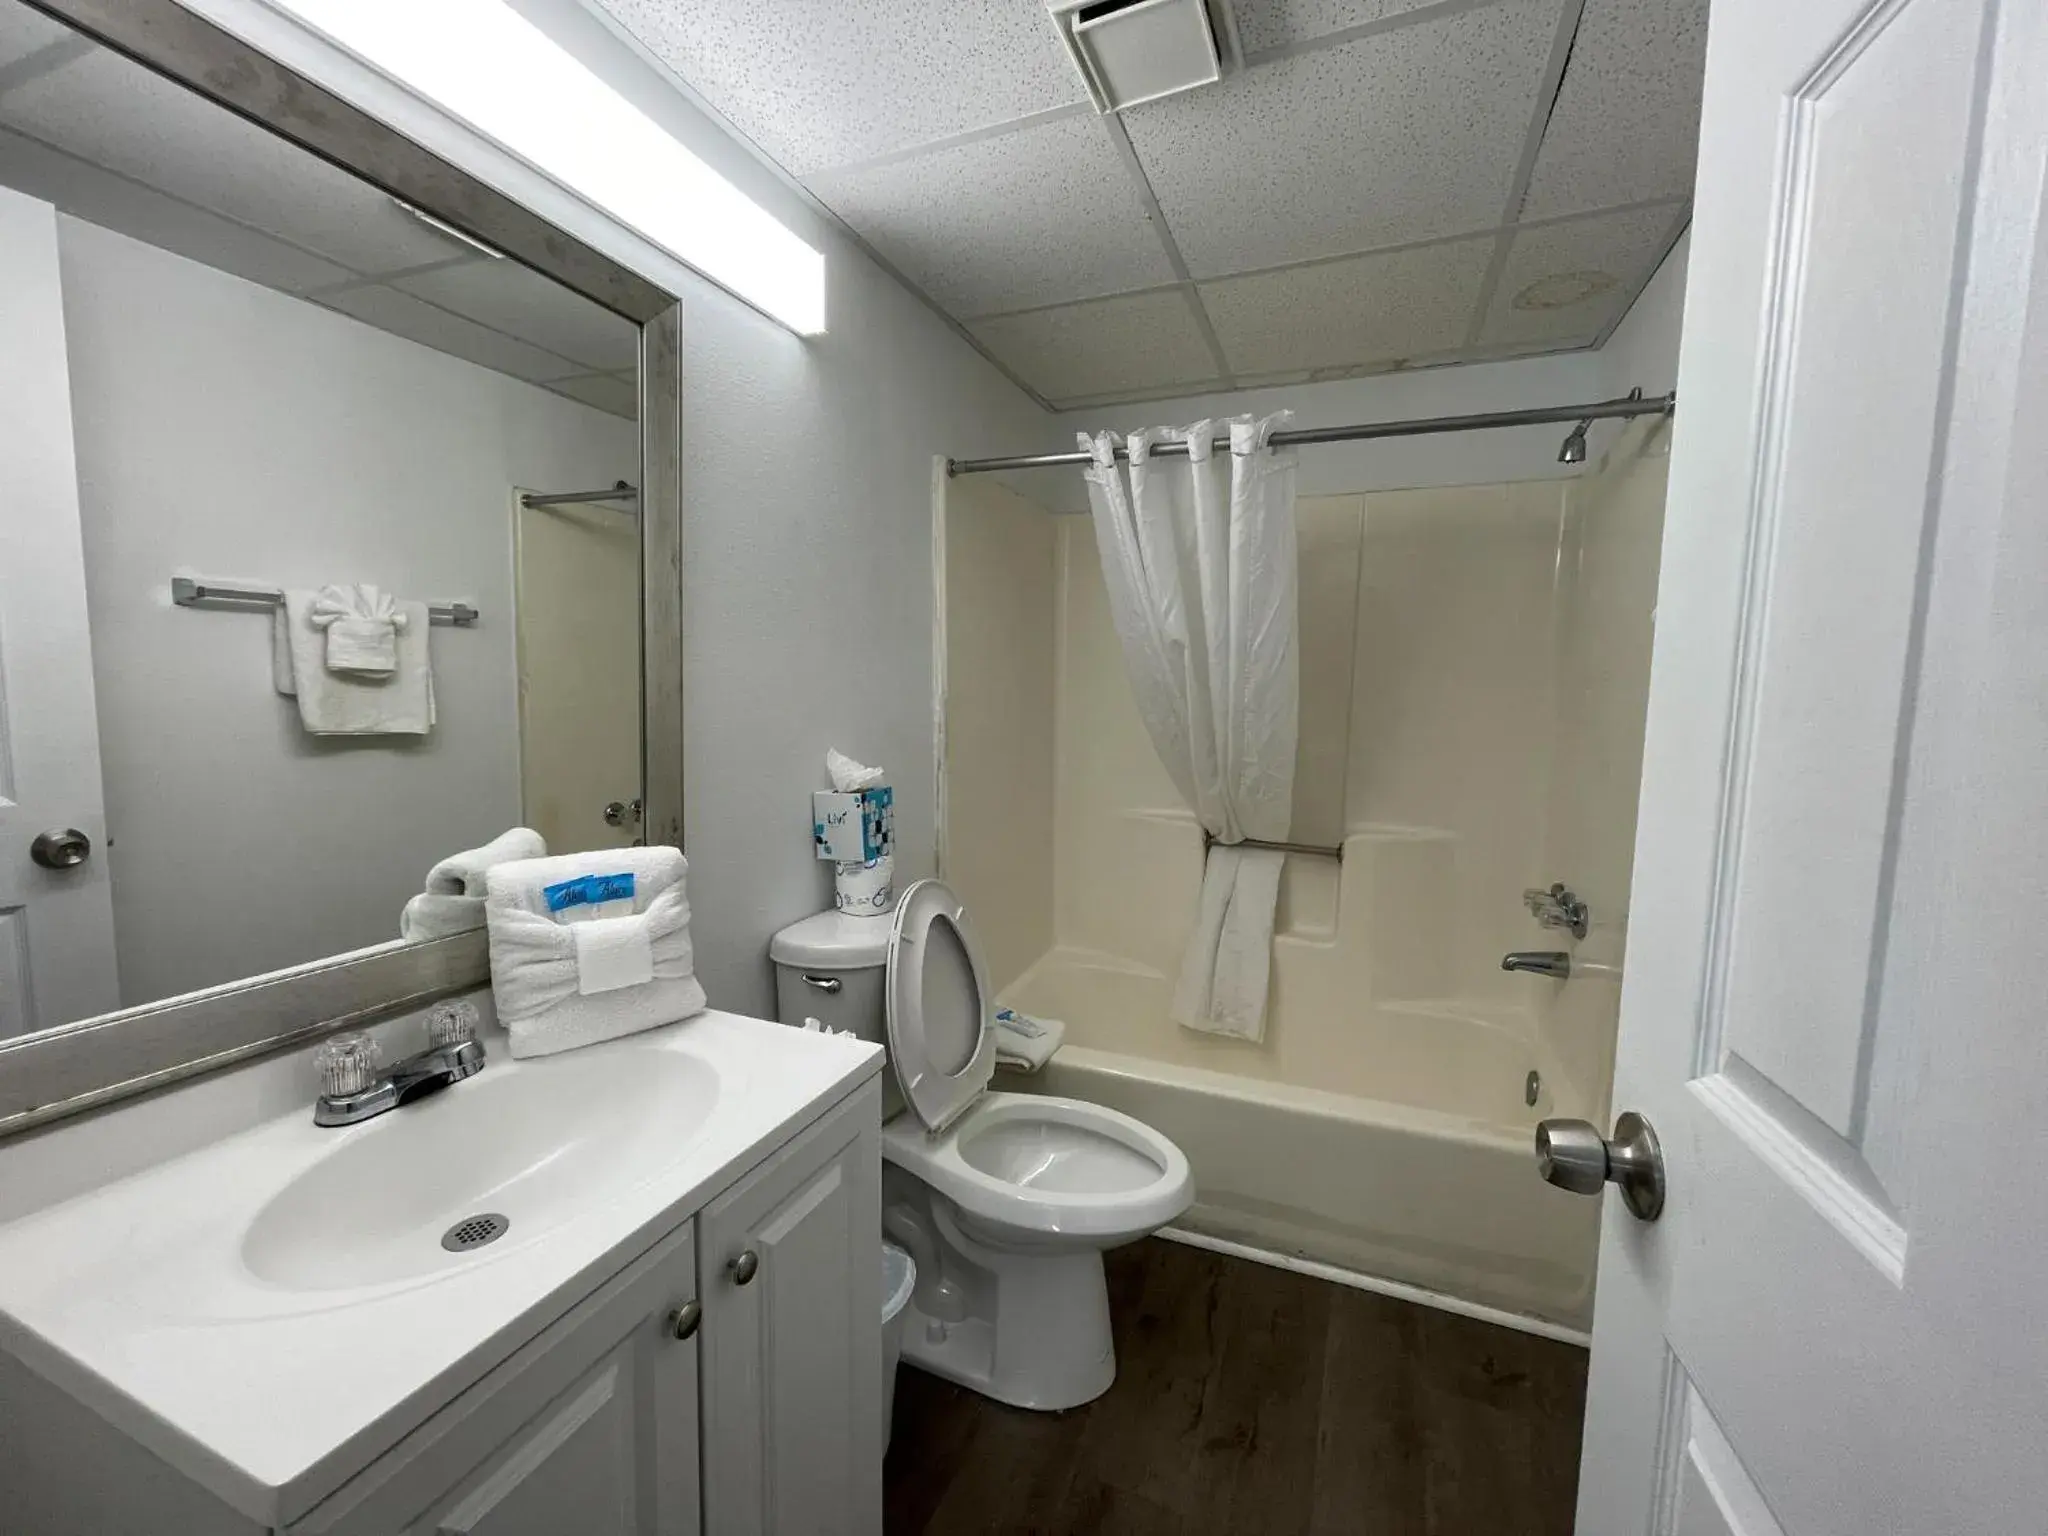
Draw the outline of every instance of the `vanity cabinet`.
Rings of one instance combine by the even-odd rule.
[[[720,1536],[785,1536],[785,1532],[843,1536],[879,1529],[882,1445],[880,1365],[879,1147],[875,1135],[849,1136],[827,1124],[824,1136],[804,1138],[709,1205],[699,1218],[699,1288],[705,1310],[701,1352],[706,1530]]]
[[[881,1503],[879,1182],[879,1091],[872,1082],[845,1105],[793,1139],[290,1530],[313,1536],[719,1536],[879,1536]]]
[[[7,1352],[0,1352],[0,1531],[7,1536],[264,1536],[877,1536],[881,1530],[880,1083],[872,1074],[823,1114],[657,1218],[612,1252],[591,1252],[584,1291],[542,1327],[508,1318],[497,1357],[469,1357],[446,1373],[471,1383],[436,1402],[394,1403],[351,1466],[346,1447],[323,1469],[258,1501],[232,1498],[209,1468],[172,1465],[111,1414],[103,1417]]]
[[[337,1536],[622,1536],[692,1536],[699,1531],[699,1358],[695,1230],[693,1222],[678,1230],[290,1530]]]

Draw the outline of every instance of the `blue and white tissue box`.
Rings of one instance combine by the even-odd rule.
[[[814,791],[814,839],[816,858],[840,864],[865,864],[893,853],[893,789],[885,784],[855,791]]]

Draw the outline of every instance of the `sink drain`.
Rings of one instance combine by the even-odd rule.
[[[452,1252],[462,1252],[485,1246],[502,1236],[509,1228],[509,1218],[497,1213],[484,1213],[463,1218],[448,1229],[441,1238],[441,1247]]]

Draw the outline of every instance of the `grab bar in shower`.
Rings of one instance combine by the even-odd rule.
[[[1332,858],[1341,861],[1343,857],[1343,845],[1314,845],[1296,842],[1243,839],[1234,844],[1222,842],[1213,835],[1205,832],[1205,849],[1218,846],[1263,849],[1303,855]]]

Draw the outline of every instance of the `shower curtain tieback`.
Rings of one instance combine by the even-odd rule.
[[[1294,455],[1272,450],[1267,439],[1292,413],[1229,421],[1229,458],[1220,464],[1211,450],[1218,422],[1139,430],[1127,439],[1128,472],[1118,467],[1116,434],[1079,435],[1093,462],[1084,471],[1111,610],[1140,712],[1154,746],[1183,798],[1211,837],[1196,920],[1175,990],[1171,1015],[1186,1027],[1258,1041],[1263,1034],[1282,853],[1231,846],[1244,839],[1285,840],[1289,831],[1298,727],[1297,586]],[[1188,458],[1153,459],[1152,447],[1166,441],[1186,443]]]

